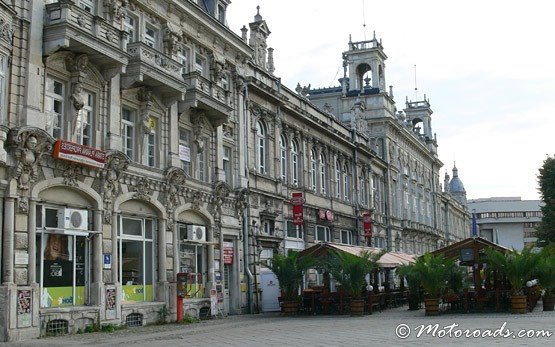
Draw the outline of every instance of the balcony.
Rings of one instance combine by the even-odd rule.
[[[72,0],[61,0],[57,2],[46,5],[46,12],[43,35],[43,47],[45,55],[49,55],[61,49],[69,50],[79,53],[84,53],[88,55],[89,60],[104,69],[113,68],[124,68],[128,61],[129,56],[126,52],[126,34],[113,26],[102,17],[96,16],[79,7]]]
[[[142,42],[136,42],[127,44],[127,51],[130,56],[129,63],[126,72],[122,79],[122,85],[125,89],[142,85],[157,91],[163,98],[174,100],[182,100],[186,87],[181,74],[181,65],[176,61],[154,48]]]
[[[188,87],[184,102],[180,104],[180,113],[190,108],[196,108],[204,110],[207,117],[214,127],[221,125],[227,121],[232,111],[230,92],[221,87],[215,83],[200,75],[200,73],[195,71],[183,76]]]

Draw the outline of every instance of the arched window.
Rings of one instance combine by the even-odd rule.
[[[344,199],[347,203],[350,199],[349,174],[348,170],[347,165],[344,165],[342,174],[343,176],[343,187]]]
[[[341,166],[339,160],[336,160],[335,167],[335,196],[336,198],[340,198],[341,196]]]
[[[257,144],[257,160],[258,170],[261,174],[266,172],[267,144],[266,139],[267,134],[265,125],[262,121],[258,121],[256,130]]]
[[[366,172],[364,169],[361,174],[360,185],[360,201],[362,205],[366,206],[367,204],[367,185]]]
[[[311,180],[310,185],[311,183],[311,189],[314,191],[316,191],[316,187],[317,187],[316,183],[317,179],[317,167],[316,156],[316,152],[313,148],[311,151],[311,155],[310,159],[311,163]]]
[[[326,158],[324,154],[320,154],[320,161],[319,165],[320,169],[320,190],[321,194],[325,195],[327,191],[327,165]]]
[[[284,183],[287,182],[287,175],[288,171],[287,162],[287,142],[286,138],[284,134],[281,134],[279,143],[280,147],[280,152],[281,174],[281,178]]]
[[[296,186],[299,182],[298,177],[298,170],[299,166],[298,157],[299,153],[298,148],[298,144],[297,142],[294,138],[291,143],[291,153],[292,173],[292,183]]]

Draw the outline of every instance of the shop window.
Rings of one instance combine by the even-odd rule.
[[[153,301],[153,279],[154,267],[153,260],[155,257],[153,246],[153,238],[155,228],[155,224],[152,219],[121,217],[118,230],[119,265],[120,265],[119,271],[122,284],[123,298],[123,302],[132,302]]]
[[[302,225],[294,225],[292,220],[288,220],[286,221],[287,231],[287,237],[292,238],[303,239],[303,234]]]
[[[325,226],[321,226],[317,225],[316,227],[315,225],[315,239],[316,241],[327,242],[331,242],[331,232],[329,228]]]
[[[61,207],[37,205],[37,229],[36,266],[37,272],[40,276],[41,295],[40,300],[40,305],[45,308],[73,306],[86,304],[87,286],[90,270],[90,245],[87,237],[89,231],[81,230],[65,229],[63,224],[65,208]]]
[[[205,290],[208,277],[208,272],[207,259],[208,253],[206,244],[193,241],[194,237],[190,235],[191,231],[190,226],[183,224],[179,224],[179,271],[187,274],[186,277],[187,282],[186,287],[187,296],[191,298],[201,298],[205,297]]]

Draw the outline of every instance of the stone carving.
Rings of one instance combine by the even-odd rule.
[[[88,58],[86,54],[74,55],[76,54],[68,54],[66,57],[66,69],[71,72],[76,72],[80,73],[85,72],[85,70],[88,64]]]
[[[214,213],[214,217],[216,221],[221,221],[222,207],[225,200],[229,195],[231,191],[230,186],[226,183],[222,181],[217,181],[214,185],[214,209],[215,209]]]
[[[202,136],[203,131],[210,126],[209,122],[206,117],[204,110],[199,109],[195,108],[191,108],[191,122],[193,125],[193,141],[197,147],[198,154],[204,152],[205,145],[204,140]]]
[[[143,107],[141,108],[140,113],[142,123],[142,127],[145,134],[150,134],[152,131],[150,124],[150,112],[153,104],[152,97],[152,91],[147,88],[143,87],[138,90],[137,95],[138,100],[143,103]]]
[[[105,0],[103,4],[104,5],[105,13],[107,18],[115,22],[120,23],[125,17],[127,11],[128,1],[126,0]]]
[[[245,210],[248,205],[248,189],[246,188],[241,188],[235,192],[236,197],[235,206],[237,216],[239,220],[239,223],[241,223],[243,219],[243,214]]]
[[[14,29],[9,22],[6,22],[2,17],[0,20],[0,40],[6,41],[9,45],[12,45],[13,41],[13,35],[15,30]]]
[[[213,83],[214,82],[219,82],[223,76],[223,73],[225,69],[225,58],[214,52],[212,53],[211,54],[211,65],[210,67],[212,75],[211,75]]]
[[[200,206],[202,203],[202,193],[198,191],[197,191],[193,193],[191,200],[191,209],[196,210],[196,211],[200,210]]]
[[[68,163],[66,169],[63,173],[63,183],[68,186],[72,186],[74,187],[78,185],[78,177],[81,173],[81,167],[77,165],[72,163]]]
[[[296,92],[302,96],[305,97],[310,93],[311,84],[310,84],[307,86],[305,86],[301,87],[300,83],[298,83],[295,89]]]
[[[28,213],[28,197],[29,191],[32,185],[38,178],[39,163],[43,155],[51,152],[54,139],[44,130],[32,127],[11,128],[6,141],[6,147],[12,149],[15,161],[15,165],[12,170],[14,171],[13,176],[17,181],[21,197],[19,203],[20,212]]]
[[[109,151],[106,156],[105,170],[101,174],[103,180],[103,184],[101,189],[101,193],[103,197],[104,205],[104,223],[111,224],[112,220],[113,201],[119,192],[119,185],[117,183],[122,172],[126,170],[130,161],[128,157],[123,153],[119,151]]]
[[[134,196],[135,199],[140,199],[148,201],[150,201],[153,190],[148,179],[144,177],[139,177],[141,178],[138,178],[133,188],[135,193]]]
[[[179,187],[185,183],[187,175],[183,169],[175,167],[170,167],[165,174],[166,180],[164,188],[166,194],[165,203],[167,211],[168,216],[167,225],[167,230],[169,231],[173,230],[174,225],[175,221],[174,216],[175,209],[179,203]]]

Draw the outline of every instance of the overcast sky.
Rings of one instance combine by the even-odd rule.
[[[524,199],[539,199],[536,175],[546,155],[555,153],[555,50],[552,38],[555,33],[554,4],[550,1],[474,0],[459,1],[405,0],[370,1],[366,0],[318,1],[304,0],[233,0],[228,9],[228,23],[231,30],[240,35],[240,28],[253,21],[257,5],[271,32],[267,44],[274,49],[276,75],[292,90],[298,82],[313,88],[337,85],[342,73],[341,53],[346,50],[350,33],[354,42],[371,39],[373,31],[382,42],[386,55],[386,85],[392,85],[397,108],[403,110],[406,96],[415,101],[415,69],[418,100],[426,94],[432,106],[432,131],[437,133],[440,159],[445,163],[440,173],[442,182],[446,168],[450,174],[455,161],[469,198],[483,198],[497,196],[520,196]]]

